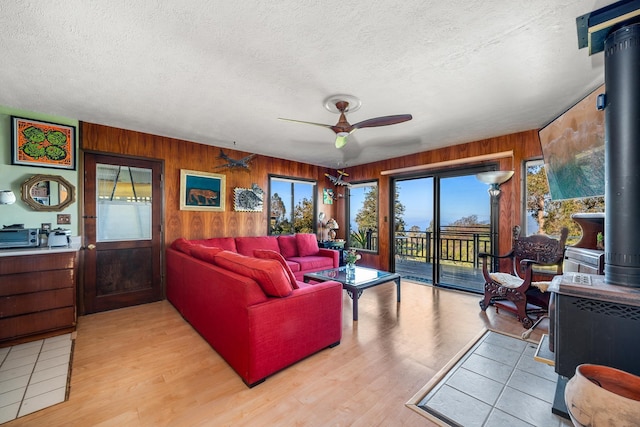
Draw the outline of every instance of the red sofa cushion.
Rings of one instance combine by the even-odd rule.
[[[227,251],[221,251],[215,257],[215,264],[234,272],[251,278],[257,282],[261,287],[265,294],[276,297],[284,297],[290,295],[294,289],[284,269],[278,261],[265,259],[260,259],[246,256]]]
[[[253,257],[254,249],[261,249],[279,252],[279,248],[277,238],[276,236],[257,236],[255,237],[239,237],[235,238],[235,241],[238,253],[246,256]]]
[[[235,239],[232,237],[221,237],[219,238],[213,238],[194,241],[194,243],[198,243],[204,246],[221,248],[221,249],[234,252],[238,252],[236,246]]]
[[[180,237],[173,242],[171,246],[174,249],[189,255],[191,254],[191,249],[192,249],[194,245],[188,240],[182,237]]]
[[[281,235],[277,237],[280,250],[280,254],[285,258],[295,257],[299,255],[298,254],[297,240],[295,235]]]
[[[213,247],[208,247],[203,245],[197,244],[199,245],[194,245],[191,249],[191,255],[196,258],[215,265],[214,256],[220,252],[224,249]]]
[[[256,249],[258,250],[254,250],[254,257],[262,259],[269,259],[278,261],[283,267],[291,282],[293,289],[298,289],[299,287],[297,283],[297,280],[292,270],[287,262],[281,254],[277,252],[268,250]]]
[[[304,257],[294,257],[289,260],[299,263],[302,271],[314,271],[334,268],[333,258],[330,258],[326,256],[308,256]]]
[[[314,256],[319,254],[319,247],[317,241],[316,235],[309,233],[300,233],[295,235],[298,251],[298,257]]]

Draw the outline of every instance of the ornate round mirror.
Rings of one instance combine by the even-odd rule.
[[[75,187],[61,176],[51,175],[36,175],[26,180],[22,185],[22,200],[36,211],[61,211],[75,201]]]

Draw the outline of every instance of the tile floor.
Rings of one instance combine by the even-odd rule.
[[[55,404],[65,401],[74,336],[70,334],[63,335],[4,348],[0,348],[0,423],[4,423]]]
[[[533,360],[537,345],[494,332],[487,332],[422,400],[417,406],[454,426],[477,427],[519,426],[554,427],[572,426],[570,421],[551,413],[557,377],[552,366]]]

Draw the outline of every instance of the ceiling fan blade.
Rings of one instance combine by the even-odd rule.
[[[335,126],[331,125],[318,123],[305,121],[298,120],[292,119],[282,118],[278,118],[278,119],[286,121],[294,122],[298,123],[307,124],[324,127],[327,128],[331,129]]]
[[[365,120],[355,124],[351,126],[356,129],[370,127],[375,127],[391,125],[401,123],[412,119],[412,114],[403,114],[401,115],[396,115],[379,117]]]

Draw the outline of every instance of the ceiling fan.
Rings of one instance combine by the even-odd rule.
[[[330,129],[336,133],[336,139],[335,144],[336,148],[341,148],[345,146],[347,142],[347,137],[356,130],[361,128],[385,126],[401,123],[412,119],[412,114],[406,114],[386,116],[368,119],[351,125],[346,118],[345,113],[356,111],[361,106],[361,101],[356,97],[349,95],[332,95],[324,101],[325,108],[332,112],[340,113],[340,117],[337,125],[331,125],[291,119],[281,118],[278,119],[294,122],[325,127]]]

